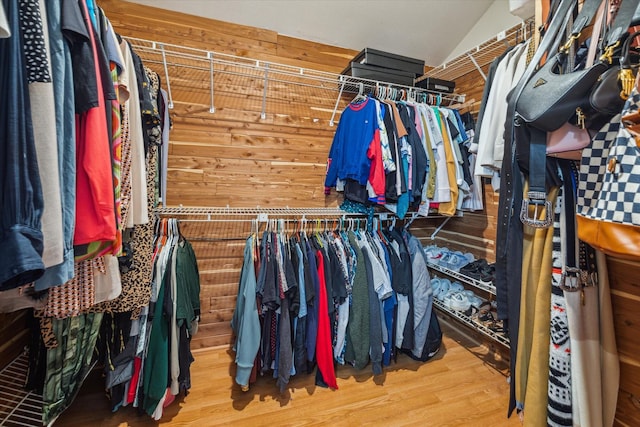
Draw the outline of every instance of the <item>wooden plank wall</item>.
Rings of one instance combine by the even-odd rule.
[[[635,426],[640,425],[640,342],[637,337],[640,326],[640,316],[638,308],[640,301],[640,263],[622,260],[609,257],[608,262],[609,275],[617,345],[620,361],[620,386],[616,416],[616,426]]]
[[[15,313],[0,313],[0,369],[6,366],[22,352],[28,344],[29,340],[29,330],[27,326],[27,319],[28,313],[26,309]]]

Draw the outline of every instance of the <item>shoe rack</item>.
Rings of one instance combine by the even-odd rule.
[[[447,314],[466,326],[478,332],[496,342],[508,348],[510,347],[509,340],[505,333],[496,332],[483,323],[474,319],[462,312],[450,309],[442,302],[435,297],[433,300],[434,305],[438,310]],[[489,300],[494,299],[496,294],[496,288],[492,282],[484,282],[472,277],[467,276],[458,272],[434,263],[427,262],[427,266],[429,270],[435,271],[485,292],[489,294]]]

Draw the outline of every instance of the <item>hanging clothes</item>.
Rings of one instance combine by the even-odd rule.
[[[54,95],[52,79],[51,59],[45,35],[49,31],[42,26],[46,19],[46,9],[41,9],[39,0],[19,0],[21,28],[23,34],[28,34],[24,41],[24,51],[30,100],[31,116],[37,118],[37,126],[32,126],[38,166],[42,188],[44,207],[41,226],[44,246],[42,256],[45,267],[49,267],[61,264],[63,260],[63,230],[60,179],[59,181],[58,144],[51,141],[52,135],[56,135],[56,121]]]
[[[278,388],[284,392],[291,376],[311,373],[316,365],[316,385],[338,389],[334,364],[349,364],[360,370],[370,364],[374,375],[379,375],[400,350],[417,360],[426,361],[438,351],[442,337],[437,318],[433,315],[432,304],[433,299],[424,253],[418,239],[405,230],[367,230],[354,230],[316,231],[309,236],[304,232],[287,237],[283,231],[265,231],[259,244],[254,233],[247,238],[236,306],[231,324],[236,336],[234,347],[237,368],[235,380],[244,392],[250,387],[252,373],[256,368],[266,375],[272,372]]]
[[[56,137],[58,153],[58,166],[62,213],[63,237],[61,241],[63,245],[63,259],[60,264],[47,268],[43,276],[35,282],[36,289],[41,290],[62,284],[72,279],[74,273],[73,260],[74,262],[73,241],[75,222],[76,150],[74,118],[74,89],[72,64],[70,44],[66,40],[74,40],[77,35],[69,29],[68,21],[63,27],[61,4],[60,0],[46,1],[49,47],[55,104],[56,126]]]
[[[402,219],[411,208],[420,215],[427,216],[435,212],[444,215],[453,215],[470,193],[473,182],[466,150],[461,147],[469,140],[458,111],[407,101],[378,100],[367,96],[363,101],[350,104],[344,111],[330,150],[325,185],[326,195],[334,185],[336,190],[344,193],[344,200],[365,206],[383,205]],[[441,208],[438,203],[446,203]]]
[[[23,49],[23,35],[21,30],[18,3],[14,1],[4,0],[3,4],[12,37],[0,39],[0,109],[4,112],[0,117],[0,138],[3,142],[0,152],[0,163],[4,172],[0,175],[0,204],[2,211],[2,240],[0,244],[0,289],[11,289],[31,282],[42,276],[45,267],[41,257],[43,250],[43,236],[40,228],[43,208],[43,198],[37,163],[27,79],[25,68]]]
[[[82,45],[81,56],[74,57],[74,73],[76,84],[76,144],[77,170],[76,193],[76,225],[73,245],[83,245],[102,242],[112,242],[116,235],[114,195],[110,149],[111,143],[107,127],[105,94],[103,90],[107,85],[104,79],[110,74],[103,69],[107,61],[101,59],[103,55],[102,47],[98,45],[95,32],[85,3],[81,3],[83,7],[81,11],[86,28],[87,43]],[[87,81],[78,81],[84,74],[88,77]],[[83,103],[77,100],[83,98]],[[96,84],[90,86],[90,82]]]
[[[495,61],[488,78],[488,85],[485,90],[474,141],[477,145],[470,150],[477,155],[474,175],[492,178],[501,168],[504,155],[504,124],[507,118],[507,95],[518,82],[527,65],[527,53],[529,46],[528,41],[509,50]]]
[[[157,146],[169,136],[162,133],[160,111],[167,111],[162,102],[159,76],[145,67],[126,42],[122,47],[108,20],[94,2],[25,0],[15,1],[3,0],[0,4],[0,104],[2,109],[0,165],[2,248],[0,270],[0,305],[3,309],[36,308],[30,357],[29,386],[42,391],[44,403],[43,424],[49,424],[70,404],[94,361],[92,356],[97,338],[113,409],[129,404],[145,405],[156,419],[177,393],[189,391],[192,356],[188,346],[199,319],[199,281],[195,255],[189,243],[178,238],[162,239],[173,247],[162,259],[170,265],[166,284],[152,285],[155,219],[148,218],[156,203]],[[144,365],[158,364],[157,354],[149,354],[148,345],[152,331],[156,348],[162,348],[162,327],[148,320],[152,289],[155,302],[159,294],[167,300],[169,314],[166,375],[168,391],[155,406],[140,393],[145,379]],[[119,113],[132,90],[127,84],[136,88],[131,104],[138,109],[124,120]],[[130,219],[126,243],[120,236]],[[139,135],[134,145],[123,133]],[[100,332],[104,312],[109,312]],[[130,167],[135,157],[135,171]],[[17,290],[24,296],[16,299]]]
[[[325,180],[325,193],[328,194],[330,188],[335,187],[338,179],[343,180],[351,179],[365,186],[371,174],[374,179],[383,178],[376,175],[381,172],[379,167],[374,162],[374,171],[371,167],[373,156],[378,162],[382,161],[378,148],[380,144],[380,132],[377,127],[378,121],[375,103],[370,97],[358,104],[350,104],[343,113],[330,150],[327,162],[327,174]]]

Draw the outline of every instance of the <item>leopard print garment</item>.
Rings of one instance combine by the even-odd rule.
[[[153,243],[156,221],[155,216],[151,215],[147,224],[135,226],[131,243],[133,254],[133,268],[121,275],[122,287],[122,294],[112,301],[108,301],[95,307],[96,311],[127,312],[132,311],[131,319],[136,319],[139,315],[142,308],[148,304],[150,299]],[[152,145],[149,149],[149,153],[147,157],[147,176],[148,206],[149,212],[153,212],[155,207],[155,195],[158,151],[156,146]]]
[[[132,181],[131,166],[132,168],[132,147],[130,134],[129,115],[127,103],[123,103],[121,107],[122,109],[122,116],[121,129],[122,129],[121,142],[121,223],[123,227],[127,224],[130,210],[129,209],[131,201]]]

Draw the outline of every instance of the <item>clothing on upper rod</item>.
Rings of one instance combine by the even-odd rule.
[[[325,181],[325,194],[329,194],[331,186],[344,193],[345,199],[366,205],[383,205],[401,218],[410,210],[415,210],[425,217],[434,212],[444,215],[453,215],[461,208],[482,209],[481,193],[476,188],[480,183],[473,179],[470,169],[470,158],[465,144],[469,138],[465,124],[473,120],[463,120],[458,111],[413,101],[411,94],[406,101],[394,101],[386,98],[376,99],[371,96],[359,98],[343,111],[328,157]],[[393,96],[393,92],[379,86],[379,95]]]
[[[492,183],[495,190],[499,190],[499,174],[504,154],[504,124],[507,119],[507,96],[511,90],[517,83],[524,72],[527,64],[527,53],[529,49],[529,40],[516,46],[507,48],[504,53],[495,60],[491,65],[483,94],[483,98],[479,115],[473,143],[470,148],[470,152],[478,154],[473,172],[475,176],[492,178]]]

